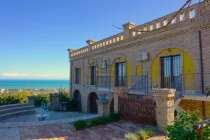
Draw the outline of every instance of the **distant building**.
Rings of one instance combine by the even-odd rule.
[[[7,89],[0,89],[0,93],[4,93],[6,90]]]
[[[71,91],[71,97],[78,101],[81,105],[81,110],[84,112],[97,113],[97,105],[96,101],[101,93],[105,91],[110,94],[114,87],[126,87],[129,95],[145,96],[150,94],[153,88],[175,88],[177,98],[181,95],[184,97],[180,100],[176,100],[176,111],[184,110],[188,110],[192,111],[197,110],[201,112],[204,116],[210,117],[210,97],[206,98],[204,94],[205,93],[205,89],[210,87],[210,6],[205,6],[206,2],[202,2],[185,9],[175,17],[169,25],[165,27],[170,20],[176,14],[173,13],[138,26],[133,23],[129,22],[123,25],[124,31],[120,33],[96,42],[93,40],[88,40],[86,46],[77,50],[69,49],[69,54],[71,74],[70,77],[71,83],[70,87]],[[147,31],[151,32],[137,32],[136,30]],[[111,107],[113,99],[109,99]],[[153,31],[153,30],[161,28],[163,29]]]

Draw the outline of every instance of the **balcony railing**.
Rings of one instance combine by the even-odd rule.
[[[210,74],[192,73],[188,73],[186,74],[182,74],[180,75],[182,80],[181,79],[182,83],[181,92],[182,94],[197,95],[202,95],[204,91],[202,84],[202,76],[204,76],[204,78],[208,78],[210,75]],[[207,80],[205,84],[208,85],[207,83],[209,82]]]
[[[169,82],[164,83],[165,85],[169,85],[165,88],[175,88],[177,92],[183,95],[200,95],[204,94],[204,88],[210,86],[210,73],[204,73],[206,74],[198,73],[188,73],[184,74],[180,74],[179,76],[173,77],[169,76],[167,80]],[[202,83],[202,77],[204,77],[204,82],[202,86]],[[173,79],[173,81],[169,80],[172,79]]]
[[[128,93],[131,94],[144,94],[148,93],[148,75],[144,75],[134,78],[135,83],[128,89]]]
[[[117,76],[119,77],[113,76],[98,76],[97,79],[97,83],[96,87],[99,88],[106,88],[110,90],[114,87],[125,87],[129,89],[129,91],[133,93],[133,94],[146,93],[148,92],[148,76],[146,75],[142,76]]]
[[[173,77],[169,76],[165,79],[164,80],[164,86],[160,86],[160,87],[165,88],[175,88],[177,92],[177,94],[186,95],[203,95],[206,87],[210,88],[210,73],[200,74],[202,73],[188,73],[184,74],[180,74],[179,76],[175,76]],[[114,87],[124,87],[128,88],[128,92],[131,94],[144,94],[148,93],[151,89],[149,88],[153,87],[149,84],[149,80],[148,75],[144,75],[140,76],[118,76],[120,77],[112,76],[98,76],[95,80],[95,84],[96,88],[105,88],[105,89],[110,91]],[[87,85],[91,85],[91,79],[83,79],[83,84],[87,83]],[[204,78],[202,84],[202,77]]]

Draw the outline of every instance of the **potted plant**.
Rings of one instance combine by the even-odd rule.
[[[207,98],[210,94],[210,90],[207,86],[207,88],[205,88],[205,94]]]
[[[105,92],[100,94],[99,95],[99,100],[105,100],[107,95],[107,93]]]

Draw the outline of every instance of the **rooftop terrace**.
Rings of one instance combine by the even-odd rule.
[[[141,25],[136,26],[134,23],[129,22],[125,24],[122,26],[123,32],[121,32],[112,36],[106,38],[99,41],[89,40],[85,41],[87,42],[87,46],[81,48],[77,50],[69,49],[68,48],[69,54],[69,58],[73,58],[77,56],[83,55],[91,51],[95,51],[101,48],[107,47],[123,41],[124,40],[138,36],[142,36],[142,37],[146,34],[150,32],[155,31],[158,29],[161,29],[167,26],[173,26],[176,24],[195,19],[196,16],[199,16],[200,11],[202,10],[205,5],[205,2],[200,2],[202,3],[198,3],[191,6],[183,9],[177,15],[177,12],[174,12],[165,16],[159,18],[143,24]],[[169,25],[167,24],[170,23]]]

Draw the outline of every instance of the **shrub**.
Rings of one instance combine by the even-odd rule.
[[[155,135],[155,133],[151,127],[145,127],[145,128],[135,132],[136,133],[129,133],[125,135],[125,139],[128,140],[145,140]]]
[[[78,111],[78,105],[76,101],[75,100],[71,100],[67,102],[66,109],[68,111]]]
[[[119,115],[116,113],[110,113],[109,116],[105,116],[97,118],[92,119],[91,122],[91,126],[103,125],[111,122],[119,121],[120,119]]]
[[[128,133],[126,134],[125,135],[125,140],[139,140],[138,136],[136,134],[132,133]]]
[[[37,106],[41,106],[42,101],[45,101],[46,103],[49,102],[49,94],[40,94],[35,96],[34,104],[37,108]]]
[[[210,138],[210,126],[206,126],[203,130],[203,139],[205,140],[209,140]]]
[[[109,117],[98,117],[100,118],[95,118],[91,120],[91,126],[103,125],[108,123],[111,122]]]
[[[109,114],[109,118],[110,118],[112,122],[119,121],[120,119],[120,115],[117,113],[111,113]]]
[[[30,96],[28,95],[32,94],[28,91],[23,91],[25,90],[21,91],[17,94],[17,97],[21,99],[21,103],[24,103],[28,101],[28,97],[26,96]]]
[[[196,131],[193,129],[193,125],[202,120],[201,117],[201,115],[197,112],[189,113],[185,112],[181,112],[175,119],[174,124],[172,125],[168,125],[166,128],[166,129],[168,132],[168,134],[167,135],[170,140],[184,139],[191,140],[197,140],[198,138]]]
[[[68,102],[69,100],[69,98],[68,93],[63,92],[59,92],[58,97],[59,101],[62,102]]]
[[[16,96],[13,95],[9,96],[11,95],[8,96],[0,97],[0,105],[14,104],[21,103],[21,99]]]
[[[154,133],[153,129],[149,128],[144,128],[146,129],[142,129],[136,132],[136,134],[140,140],[146,140],[146,139],[151,137],[155,135],[155,131]]]
[[[88,124],[87,122],[83,120],[79,120],[74,122],[73,125],[76,129],[76,130],[80,130],[91,127],[99,125],[103,125],[111,122],[118,121],[119,119],[119,115],[116,113],[112,113],[108,116],[105,116],[97,118],[92,119]]]
[[[77,129],[75,130],[82,130],[86,128],[88,127],[86,126],[88,126],[86,121],[82,120],[78,120],[78,121],[73,122],[73,126]]]

